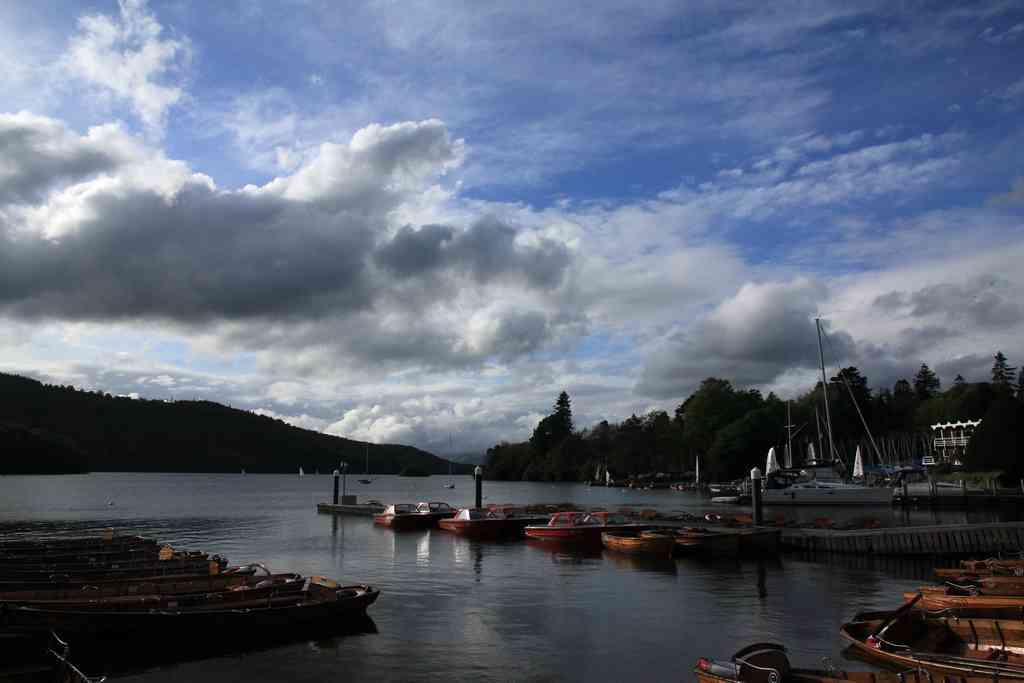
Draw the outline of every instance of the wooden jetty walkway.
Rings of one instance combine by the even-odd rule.
[[[1004,522],[998,523],[894,527],[865,530],[797,529],[783,529],[780,541],[784,548],[814,552],[848,553],[899,556],[965,555],[983,556],[1024,549],[1024,522]]]
[[[371,503],[341,504],[317,503],[317,512],[321,514],[364,516],[371,516],[384,512],[384,506]]]

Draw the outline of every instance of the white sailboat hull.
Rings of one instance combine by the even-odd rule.
[[[890,488],[819,484],[817,485],[796,485],[781,489],[768,489],[764,491],[763,505],[892,505],[893,492]]]

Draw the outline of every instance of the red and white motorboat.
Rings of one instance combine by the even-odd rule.
[[[427,528],[436,527],[439,520],[451,518],[456,515],[457,509],[444,502],[432,501],[430,502],[420,502],[416,507],[417,514],[423,516],[423,528]]]
[[[416,506],[409,504],[394,504],[386,507],[384,512],[373,516],[374,523],[391,528],[392,530],[399,531],[422,529],[433,524],[433,520],[419,513]]]
[[[521,536],[525,527],[532,524],[541,524],[548,519],[548,515],[538,516],[531,516],[524,513],[520,508],[463,508],[452,518],[438,520],[438,525],[443,530],[462,535],[483,538],[489,538]]]
[[[553,541],[577,543],[601,544],[601,534],[605,532],[628,531],[641,531],[650,526],[637,523],[625,515],[603,511],[588,513],[578,512],[560,512],[553,515],[546,525],[530,525],[525,528],[525,535],[530,538]]]

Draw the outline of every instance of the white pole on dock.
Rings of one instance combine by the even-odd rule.
[[[756,467],[751,470],[751,487],[753,514],[753,521],[755,526],[760,526],[763,524],[762,493],[761,485],[762,475],[761,471]]]

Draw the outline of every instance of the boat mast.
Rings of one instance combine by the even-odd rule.
[[[830,461],[834,463],[836,458],[830,415],[827,390],[827,381],[823,357],[823,352],[821,338],[821,331],[820,318],[815,318],[818,339],[819,355],[822,378],[823,399],[825,411],[826,428],[830,449],[829,448]]]
[[[815,405],[815,413],[816,429],[818,444],[818,452],[823,455],[824,451],[822,437],[822,433],[820,421],[820,415],[819,411],[818,406]]]
[[[792,450],[792,428],[793,426],[791,418],[791,401],[787,401],[787,422],[786,426],[787,430],[787,444],[786,455],[784,461],[786,467],[790,469],[793,465]]]

